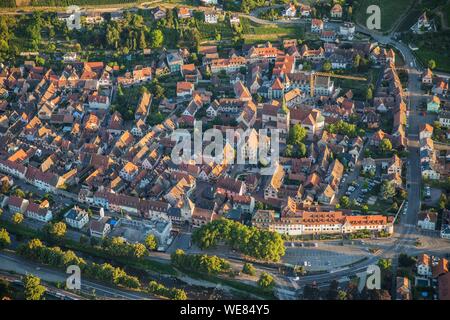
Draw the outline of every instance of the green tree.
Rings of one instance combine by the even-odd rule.
[[[57,238],[62,238],[65,236],[67,229],[67,227],[65,223],[63,222],[56,222],[58,223],[51,224],[49,230],[49,234],[54,237]]]
[[[279,261],[285,252],[284,242],[280,234],[277,233],[246,226],[240,223],[225,219],[219,219],[203,226],[195,230],[192,235],[192,241],[204,250],[215,246],[219,241],[223,241],[244,254],[259,259],[273,261]]]
[[[307,135],[307,130],[299,124],[295,124],[290,130],[289,132],[288,143],[292,145],[298,145],[303,142]]]
[[[40,284],[40,279],[37,277],[30,274],[27,274],[23,279],[23,283],[25,290],[24,289],[25,299],[28,300],[42,300],[43,296],[46,291],[46,288]]]
[[[390,152],[392,149],[392,144],[390,140],[386,138],[384,138],[380,143],[380,149],[383,153]]]
[[[298,146],[298,155],[299,157],[303,157],[306,156],[307,151],[306,146],[304,143],[300,143]]]
[[[148,252],[146,248],[145,245],[144,245],[140,243],[137,243],[133,245],[133,254],[136,258],[140,258],[145,256],[149,253]]]
[[[345,196],[342,196],[339,201],[340,206],[344,208],[348,208],[350,205],[350,201],[349,197]]]
[[[17,188],[14,192],[14,194],[18,197],[25,198],[26,196],[25,192],[19,188]]]
[[[23,222],[24,218],[23,214],[19,213],[21,212],[16,212],[12,217],[12,222],[16,224],[21,224]]]
[[[145,240],[145,244],[148,250],[154,250],[156,249],[158,245],[156,237],[153,234],[149,234],[146,238]]]
[[[262,272],[258,281],[258,285],[262,288],[268,290],[272,289],[274,287],[275,283],[274,278],[269,274],[265,272]]]
[[[264,210],[264,203],[263,203],[260,201],[256,201],[255,205],[255,209],[258,210]]]
[[[332,66],[330,61],[326,60],[323,64],[322,67],[323,71],[326,71],[327,72],[331,70]]]
[[[431,59],[429,60],[428,61],[428,68],[432,69],[431,70],[435,69],[437,65],[436,64],[435,60]]]
[[[358,69],[360,65],[361,60],[361,56],[358,54],[356,55],[355,56],[353,62],[353,67],[356,69]]]
[[[140,32],[139,44],[139,48],[142,50],[147,48],[147,45],[145,35],[143,31]]]
[[[383,199],[385,200],[392,199],[395,195],[396,192],[394,183],[391,181],[384,180],[381,187],[381,194]]]
[[[337,300],[347,300],[348,298],[347,299],[347,295],[346,291],[342,290],[340,290],[338,291]]]
[[[171,298],[174,300],[187,300],[188,298],[186,292],[184,290],[178,289],[177,290],[176,288],[171,290]]]
[[[390,259],[380,259],[377,263],[381,270],[389,270],[391,268],[392,264],[392,260]]]
[[[115,49],[116,49],[119,47],[120,39],[120,31],[118,26],[116,25],[118,24],[112,24],[114,25],[109,24],[107,27],[106,34],[106,41],[109,46]]]
[[[164,41],[164,37],[162,32],[158,29],[156,29],[151,32],[151,45],[153,48],[157,48],[161,47]]]
[[[442,193],[439,200],[439,209],[442,210],[446,208],[447,204],[447,196],[443,193]]]
[[[293,145],[289,144],[286,147],[285,152],[285,156],[288,157],[292,157],[294,154],[294,149]]]
[[[366,93],[366,100],[369,100],[373,99],[373,92],[372,88],[368,87],[370,88],[367,88]]]
[[[0,228],[0,250],[5,248],[11,244],[11,240],[9,234],[6,229],[2,228],[1,230]]]
[[[256,270],[254,266],[250,263],[245,263],[243,266],[242,272],[249,275],[254,276],[256,274]]]

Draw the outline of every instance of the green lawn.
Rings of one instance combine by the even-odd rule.
[[[368,81],[359,81],[347,79],[341,79],[337,78],[333,79],[335,85],[341,87],[345,93],[346,90],[352,90],[355,95],[355,98],[360,99],[365,99],[365,96],[367,88],[371,83],[374,87],[378,79],[380,70],[371,68],[368,72],[364,73],[355,74],[350,72],[348,73],[346,72],[343,74],[347,74],[361,77],[365,77]]]
[[[366,25],[366,21],[369,16],[366,12],[368,6],[373,5],[378,5],[381,10],[381,27],[382,31],[386,31],[390,30],[394,23],[399,18],[401,14],[405,12],[414,1],[415,0],[395,0],[397,1],[389,0],[360,0],[354,2],[354,17],[357,22],[363,25]]]
[[[446,72],[450,72],[450,56],[449,52],[437,52],[433,46],[433,49],[429,47],[423,47],[416,51],[415,52],[416,55],[422,63],[426,66],[428,61],[432,59],[436,61],[437,69]]]
[[[267,41],[280,40],[280,38],[302,38],[304,34],[304,31],[302,27],[294,26],[288,26],[266,25],[261,25],[253,22],[246,18],[241,18],[242,29],[243,31],[243,36],[246,42],[250,41],[257,41],[262,40]]]

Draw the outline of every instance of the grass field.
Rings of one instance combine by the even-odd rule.
[[[369,69],[368,73],[362,74],[348,74],[350,75],[366,77],[367,81],[357,81],[353,80],[336,78],[334,79],[335,85],[340,87],[343,89],[343,93],[348,90],[352,90],[356,99],[364,100],[366,91],[369,85],[372,84],[374,87],[380,74],[380,69]]]
[[[389,31],[392,27],[396,21],[410,6],[415,0],[360,0],[354,2],[354,17],[356,21],[360,24],[365,25],[366,21],[369,16],[366,12],[368,6],[373,5],[378,5],[381,10],[381,27],[382,31]]]
[[[445,72],[450,72],[450,56],[448,52],[446,53],[443,52],[441,53],[436,52],[434,49],[427,47],[422,47],[424,48],[420,48],[417,52],[416,50],[415,53],[422,63],[426,66],[428,61],[431,59],[435,60],[437,66],[437,70],[439,70]]]
[[[246,42],[264,41],[268,41],[281,40],[281,38],[294,38],[298,39],[303,37],[304,33],[303,27],[295,26],[288,26],[266,25],[261,25],[254,22],[246,18],[241,18],[242,29],[243,31],[243,36]]]

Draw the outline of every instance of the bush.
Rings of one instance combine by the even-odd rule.
[[[272,276],[269,274],[265,272],[262,272],[258,281],[258,284],[262,289],[269,290],[273,289],[275,282]]]
[[[0,228],[0,250],[5,248],[11,244],[11,240],[9,234],[6,229],[2,228],[1,230]]]
[[[175,300],[187,300],[187,295],[185,291],[180,289],[174,288],[168,288],[161,284],[155,281],[150,281],[147,290],[149,293],[164,297],[166,297]]]
[[[254,276],[256,274],[256,270],[254,266],[250,263],[245,263],[243,266],[242,272],[249,275]]]

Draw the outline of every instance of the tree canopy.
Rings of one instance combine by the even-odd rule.
[[[2,228],[1,230],[0,228],[0,250],[5,248],[11,244],[11,240],[9,234],[6,229]]]
[[[156,237],[152,234],[150,234],[146,237],[145,242],[145,244],[148,249],[150,250],[154,250],[156,249],[158,245]]]
[[[215,246],[220,242],[224,242],[239,251],[246,255],[259,259],[271,261],[279,261],[285,252],[284,242],[278,233],[258,229],[254,227],[249,227],[240,223],[225,219],[220,219],[204,225],[193,232],[192,239],[193,243],[197,244],[201,249],[207,249]]]
[[[28,300],[42,300],[43,296],[46,291],[46,288],[40,284],[41,279],[37,277],[30,274],[27,274],[23,279],[24,291],[25,299]]]

